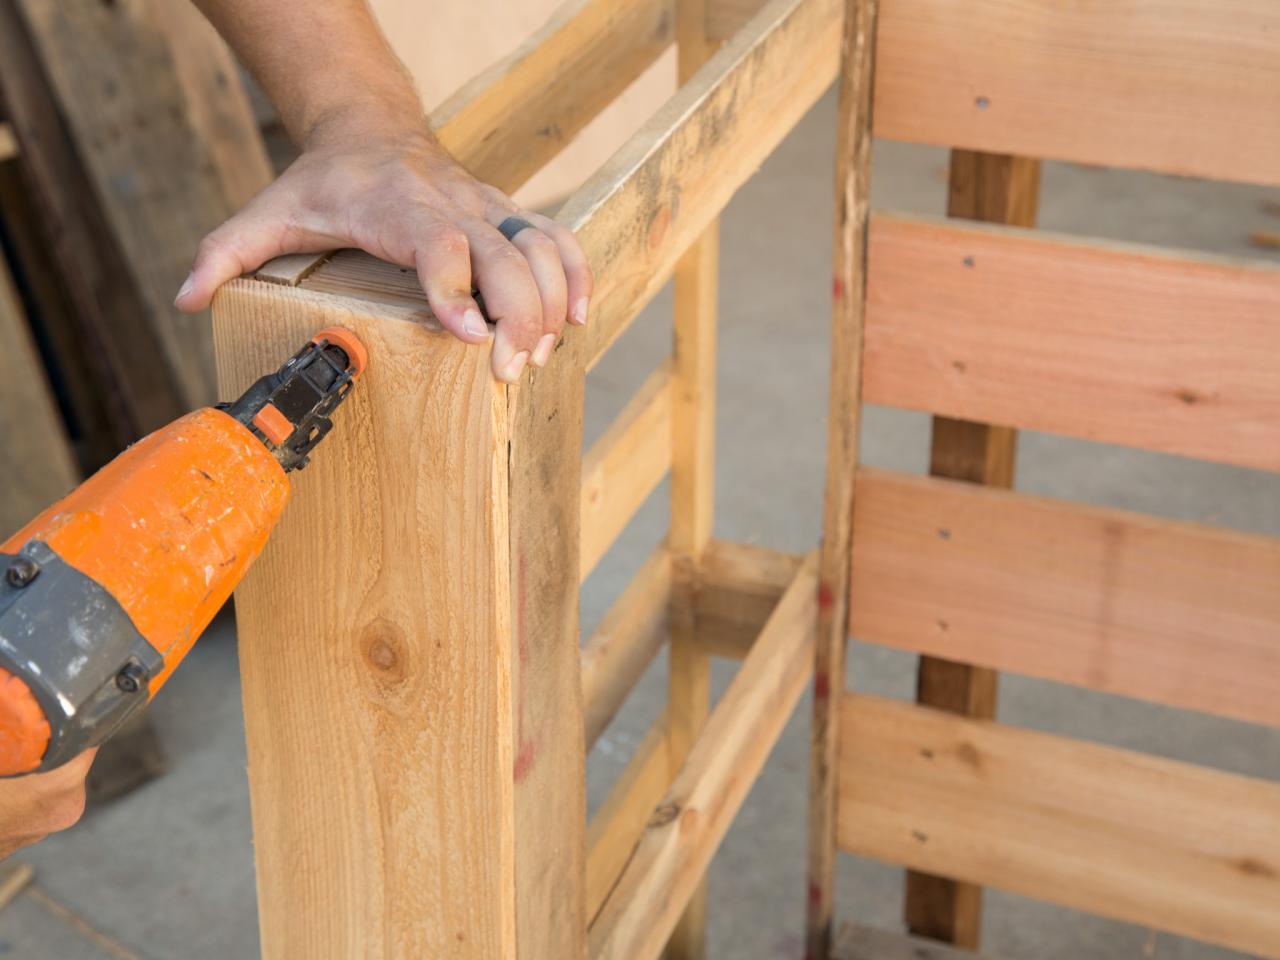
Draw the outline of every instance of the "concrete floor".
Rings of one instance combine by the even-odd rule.
[[[258,944],[242,725],[232,627],[224,620],[207,635],[153,708],[173,767],[166,776],[113,805],[94,811],[76,828],[18,855],[36,867],[38,887],[0,912],[0,957],[30,960],[94,960],[137,956],[157,960],[223,960],[256,956]],[[820,529],[828,358],[829,249],[834,103],[830,96],[819,104],[727,211],[723,235],[717,535],[797,551],[812,547]],[[800,957],[809,704],[801,704],[711,870],[710,944],[712,957],[769,960]],[[1280,535],[1280,477],[1047,436],[1025,435],[1019,450],[1018,486],[1028,491]],[[1280,200],[1278,191],[1052,164],[1044,172],[1041,224],[1062,231],[1277,259],[1247,245],[1249,231],[1278,226],[1264,205]],[[1280,733],[1017,677],[1002,680],[1002,720],[1280,780]],[[1238,954],[994,892],[986,900],[987,946],[993,954],[1029,960],[1218,959]],[[657,301],[588,381],[587,440],[596,437],[669,347],[669,299]],[[875,154],[876,206],[939,214],[945,201],[945,151],[882,143]],[[665,486],[651,500],[583,590],[584,629],[590,629],[663,533],[666,521]],[[588,759],[589,797],[597,804],[658,711],[664,691],[664,664],[658,662]],[[845,856],[840,867],[838,916],[898,929],[902,871]],[[926,466],[928,419],[899,411],[871,409],[866,412],[863,446],[866,463],[922,472]],[[848,681],[858,688],[903,697],[912,691],[913,657],[854,643]],[[50,910],[50,896],[116,942],[115,946]],[[715,679],[722,690],[733,666],[719,663]]]

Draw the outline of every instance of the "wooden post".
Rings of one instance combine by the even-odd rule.
[[[953,149],[951,156],[948,212],[950,216],[1029,227],[1036,221],[1040,167],[1038,160]],[[1001,487],[1012,487],[1016,452],[1016,430],[941,417],[932,418],[931,475]],[[904,914],[910,933],[974,949],[980,947],[981,887],[908,870]],[[996,711],[998,675],[995,671],[922,655],[918,666],[917,702],[977,719],[993,719]]]
[[[215,340],[222,394],[233,397],[326,325],[341,324],[356,333],[368,348],[369,365],[308,469],[293,476],[293,499],[264,553],[236,594],[263,953],[265,958],[516,958],[516,757],[508,533],[508,397],[489,373],[487,351],[465,346],[404,308],[341,299],[255,280],[239,280],[220,292],[215,303]]]
[[[838,727],[838,707],[844,684],[848,618],[854,483],[858,459],[861,402],[860,398],[870,172],[872,87],[877,0],[846,0],[842,68],[839,83],[833,248],[832,335],[823,539],[820,552],[818,619],[814,679],[814,710],[811,739],[806,950],[808,960],[827,960],[831,952],[836,839]]]
[[[695,607],[699,563],[713,532],[715,471],[715,415],[719,240],[718,219],[713,221],[677,262],[674,277],[673,393],[670,544],[674,573],[669,655],[668,756],[673,779],[679,772],[708,718],[710,707],[710,657],[697,645]],[[685,84],[716,49],[707,37],[707,0],[676,0],[676,28],[679,84]],[[666,948],[668,960],[699,960],[704,956],[707,890],[705,878],[697,887]]]

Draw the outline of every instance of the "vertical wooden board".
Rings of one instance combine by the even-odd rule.
[[[507,538],[507,415],[505,394],[489,373],[487,350],[462,345],[412,312],[241,279],[222,289],[214,304],[221,391],[231,397],[278,364],[321,327],[341,323],[363,339],[370,363],[308,468],[293,476],[293,495],[280,526],[236,595],[263,948],[266,958],[515,958],[513,739]]]
[[[1152,170],[1182,175],[1280,185],[1280,8],[1268,0],[1079,0],[886,0],[879,37],[875,113],[877,136],[992,152]]]
[[[826,463],[822,541],[819,553],[818,617],[815,647],[807,848],[806,955],[812,960],[827,960],[832,950],[836,846],[837,760],[840,739],[835,707],[845,684],[845,652],[849,612],[848,567],[853,518],[854,482],[859,450],[862,379],[862,349],[866,286],[866,253],[870,195],[871,113],[878,0],[845,0],[837,123],[832,252],[832,309]]]
[[[1032,227],[1037,217],[1041,165],[1034,159],[953,149],[949,157],[948,216]],[[1003,487],[1012,487],[1016,458],[1016,431],[1003,427],[937,416],[932,421],[930,474],[964,481]],[[981,942],[981,888],[974,885],[908,870],[904,906],[909,932],[976,950]],[[999,674],[990,670],[935,657],[921,657],[917,677],[917,702],[968,716],[989,719],[995,716]]]
[[[59,414],[44,378],[43,369],[4,260],[0,257],[0,341],[6,345],[7,371],[0,381],[0,447],[4,452],[4,495],[0,499],[0,540],[6,539],[56,499],[70,491],[77,479],[77,472]]]
[[[586,954],[585,749],[579,651],[579,561],[585,336],[579,327],[567,330],[548,366],[531,373],[523,384],[508,389],[510,416],[510,554],[515,652],[514,676],[517,949],[521,960],[581,960]]]
[[[1258,957],[1280,957],[1280,784],[1071,739],[956,716],[902,702],[849,694],[841,705],[839,837],[842,849],[942,875],[954,876],[1129,922],[1220,944]]]

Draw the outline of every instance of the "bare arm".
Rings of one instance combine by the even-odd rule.
[[[416,268],[432,311],[446,328],[465,341],[479,343],[490,337],[470,291],[478,287],[497,329],[492,365],[499,378],[515,382],[528,361],[545,365],[566,321],[585,324],[592,280],[587,260],[572,233],[549,219],[520,209],[501,191],[475,180],[443,150],[432,135],[408,73],[387,45],[363,0],[195,0],[271,97],[291,138],[302,151],[297,161],[274,183],[201,243],[190,277],[176,300],[184,310],[204,309],[218,286],[282,253],[320,251],[353,245],[388,261]],[[516,212],[534,226],[507,239],[496,227]]]

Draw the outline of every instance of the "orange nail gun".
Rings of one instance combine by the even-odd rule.
[[[321,332],[274,373],[260,379],[236,402],[190,413],[136,443],[59,502],[44,511],[0,547],[0,776],[52,769],[100,743],[160,689],[260,553],[290,494],[288,472],[305,466],[314,447],[332,428],[331,414],[348,393],[367,360],[364,348],[351,332],[336,327]]]

